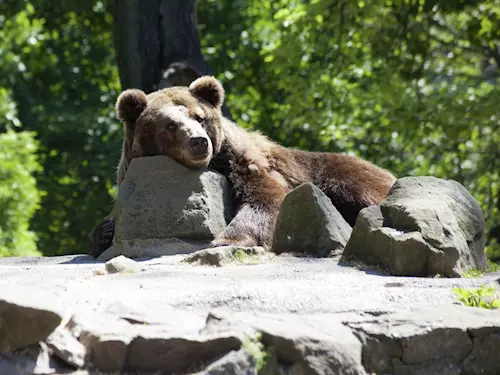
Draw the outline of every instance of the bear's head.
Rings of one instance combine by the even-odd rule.
[[[220,82],[211,76],[203,76],[192,82],[189,87],[172,87],[154,92],[147,95],[141,90],[129,89],[122,92],[117,99],[116,107],[117,117],[125,123],[126,131],[131,147],[131,158],[156,155],[167,155],[186,166],[196,168],[208,166],[213,155],[217,154],[220,150],[223,138],[221,109],[224,98],[224,90]]]

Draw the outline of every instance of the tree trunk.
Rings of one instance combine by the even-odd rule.
[[[138,88],[148,93],[163,88],[174,86],[187,86],[195,79],[202,75],[209,75],[213,74],[201,53],[200,42],[196,27],[196,0],[114,0],[112,8],[114,20],[114,39],[117,61],[122,89],[133,88]],[[223,110],[224,116],[231,117],[227,108],[224,104]]]

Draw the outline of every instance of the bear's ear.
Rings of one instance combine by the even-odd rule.
[[[211,104],[217,108],[219,108],[222,106],[224,99],[224,89],[222,85],[215,77],[211,76],[203,76],[196,79],[190,84],[189,89],[193,95],[197,96],[207,101]]]
[[[146,94],[142,91],[138,89],[127,89],[120,94],[117,100],[116,105],[116,110],[117,116],[119,120],[124,121],[131,123],[135,122],[139,116],[144,110],[147,106],[147,98]]]

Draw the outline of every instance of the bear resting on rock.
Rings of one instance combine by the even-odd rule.
[[[211,76],[203,76],[192,82],[189,87],[173,87],[146,94],[142,90],[130,89],[121,92],[116,104],[117,117],[124,123],[125,133],[122,154],[117,173],[117,182],[119,187],[132,158],[156,155],[167,155],[190,168],[210,167],[223,174],[231,184],[236,210],[235,216],[223,232],[211,242],[213,246],[229,245],[270,247],[275,224],[282,202],[286,194],[304,182],[311,182],[321,189],[329,198],[348,223],[353,226],[360,209],[382,201],[395,181],[395,177],[387,171],[359,158],[335,153],[310,152],[284,147],[256,132],[241,128],[223,116],[221,110],[224,98],[224,90],[220,82]],[[113,222],[111,215],[111,220],[104,221],[94,229],[101,244],[100,249],[91,251],[92,255],[97,256],[112,244]]]

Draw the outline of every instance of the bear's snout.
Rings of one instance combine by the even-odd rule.
[[[189,144],[193,155],[200,156],[207,156],[208,152],[208,139],[205,137],[192,137]]]

